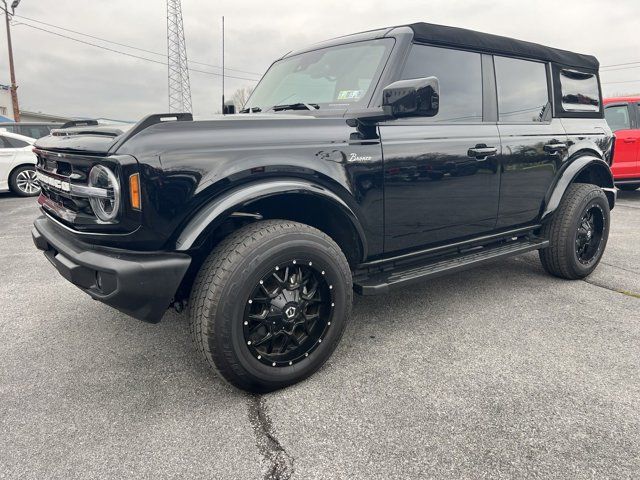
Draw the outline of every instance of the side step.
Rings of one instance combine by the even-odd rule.
[[[373,295],[386,293],[393,288],[404,286],[408,284],[477,266],[502,258],[513,256],[547,247],[549,244],[549,240],[537,239],[525,239],[507,243],[497,246],[483,247],[445,259],[439,258],[423,264],[414,264],[384,272],[376,273],[366,278],[355,280],[354,285],[355,291],[362,295]]]

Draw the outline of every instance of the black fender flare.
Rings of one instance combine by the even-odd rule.
[[[253,202],[275,195],[292,193],[316,196],[328,201],[340,209],[350,221],[358,234],[362,249],[363,259],[367,254],[367,244],[364,230],[353,209],[337,194],[325,187],[309,181],[298,179],[274,179],[266,181],[239,186],[213,199],[196,213],[187,223],[180,233],[175,243],[175,251],[186,251],[196,246],[202,237],[219,226],[235,212]]]
[[[540,219],[544,220],[557,209],[566,190],[580,175],[588,169],[594,169],[598,172],[598,176],[601,180],[599,185],[606,193],[611,209],[615,205],[616,195],[616,191],[613,178],[608,164],[602,159],[593,155],[583,155],[571,161],[567,165],[562,171],[558,179],[551,190],[547,195],[543,212]]]

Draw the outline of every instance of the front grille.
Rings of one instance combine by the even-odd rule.
[[[40,175],[44,175],[47,181],[41,181],[41,197],[39,202],[46,213],[52,216],[57,220],[80,230],[97,225],[101,223],[94,214],[86,197],[72,194],[67,186],[73,185],[86,186],[89,172],[94,165],[98,163],[105,164],[105,157],[75,155],[44,150],[34,149],[38,159],[36,169]]]

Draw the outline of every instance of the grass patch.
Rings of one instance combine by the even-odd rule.
[[[640,299],[640,293],[638,293],[630,291],[623,290],[619,290],[619,293],[636,298]]]

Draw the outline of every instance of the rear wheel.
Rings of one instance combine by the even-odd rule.
[[[25,165],[17,168],[11,173],[9,180],[9,185],[12,191],[17,195],[26,197],[39,195],[40,191],[40,187],[37,181],[35,166],[29,165]]]
[[[640,189],[640,184],[624,184],[622,185],[618,185],[617,188],[624,191],[633,191],[638,189],[639,187]]]
[[[598,186],[590,184],[572,184],[568,188],[563,197],[560,205],[554,214],[550,222],[544,225],[542,232],[543,237],[549,239],[550,245],[539,253],[542,264],[546,271],[555,276],[568,279],[577,279],[586,277],[596,268],[601,259],[605,249],[609,234],[610,216],[609,205],[605,194]]]
[[[352,280],[349,266],[343,253],[333,240],[315,228],[291,221],[274,220],[255,223],[242,228],[223,241],[206,260],[196,278],[190,301],[190,322],[192,336],[196,346],[209,364],[225,379],[239,388],[253,392],[266,392],[287,386],[304,379],[321,367],[334,351],[346,327],[352,304]]]

